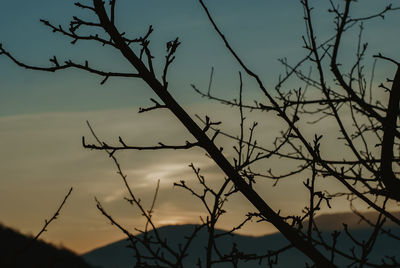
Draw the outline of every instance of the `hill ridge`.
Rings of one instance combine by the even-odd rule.
[[[232,248],[233,243],[236,243],[238,250],[245,250],[250,253],[261,254],[265,254],[268,249],[275,250],[290,244],[280,233],[275,233],[256,237],[238,234],[226,236],[218,242],[218,248],[224,253],[228,254]],[[83,255],[84,259],[89,263],[97,267],[108,268],[116,267],[123,268],[131,267],[135,262],[134,252],[126,246],[130,244],[125,240],[118,240],[104,247],[98,248]],[[173,225],[163,226],[157,229],[160,234],[173,248],[177,248],[179,243],[184,243],[183,236],[188,234],[197,225],[191,224],[184,225]],[[196,263],[198,258],[204,257],[207,236],[207,232],[204,227],[203,229],[194,240],[189,251],[189,255],[184,262],[185,267],[193,267]],[[361,240],[370,234],[371,229],[366,225],[354,223],[354,219],[348,217],[348,213],[328,215],[316,220],[318,223],[319,219],[323,222],[331,217],[335,218],[337,225],[344,229],[341,222],[345,219],[351,220],[349,226],[353,236]],[[400,244],[398,240],[394,242],[386,236],[382,236],[377,241],[377,245],[371,259],[378,261],[386,255],[391,255],[396,256],[400,250]],[[296,250],[292,249],[280,255],[279,267],[301,267],[300,263],[305,263],[310,261]],[[351,248],[351,240],[343,233],[339,239],[338,246],[347,251]],[[243,267],[258,267],[258,261],[242,263]],[[337,260],[339,267],[344,267],[348,264],[345,259],[339,257]],[[323,235],[329,242],[332,237],[330,234],[332,230],[328,228]],[[394,233],[400,234],[400,227],[393,226]],[[372,214],[365,216],[373,220],[374,215]],[[215,267],[231,267],[220,264]],[[225,232],[218,228],[217,232]],[[148,235],[154,235],[151,230]]]

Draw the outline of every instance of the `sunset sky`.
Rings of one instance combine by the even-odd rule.
[[[112,162],[105,153],[86,150],[80,145],[82,136],[93,142],[85,122],[89,120],[99,136],[110,143],[116,143],[119,135],[132,145],[180,144],[193,139],[172,115],[165,110],[138,114],[139,107],[151,106],[152,91],[140,80],[110,78],[104,86],[100,85],[101,77],[76,70],[53,73],[44,73],[26,70],[16,66],[4,56],[0,56],[0,202],[0,222],[28,234],[39,232],[45,219],[50,217],[70,187],[75,188],[57,221],[51,224],[42,238],[57,245],[61,244],[79,253],[84,252],[124,237],[96,209],[94,197],[98,198],[112,215],[132,231],[144,225],[139,212],[122,199],[127,194]],[[150,23],[155,30],[151,39],[151,48],[154,54],[158,73],[164,60],[165,43],[178,37],[182,43],[169,74],[170,92],[190,114],[208,115],[223,122],[222,128],[231,133],[237,133],[238,111],[207,100],[194,93],[191,83],[206,90],[211,67],[214,67],[213,91],[216,95],[236,99],[238,92],[238,73],[240,69],[213,30],[197,0],[146,0],[118,0],[116,25],[130,36],[144,35]],[[276,59],[284,57],[294,63],[304,55],[301,36],[305,33],[302,7],[298,0],[270,1],[208,0],[207,5],[233,46],[254,71],[258,72],[266,85],[271,88],[284,70]],[[75,14],[87,19],[93,19],[88,13],[74,6],[72,1],[36,0],[14,0],[3,3],[0,12],[0,43],[16,57],[29,64],[49,66],[49,59],[56,55],[60,61],[71,59],[82,63],[87,59],[92,66],[109,71],[129,71],[130,66],[115,50],[90,42],[80,42],[71,46],[69,38],[53,33],[38,21],[42,18],[67,27],[70,19]],[[219,183],[224,176],[200,148],[186,151],[139,152],[122,152],[118,156],[132,186],[145,205],[149,205],[158,180],[160,180],[160,192],[155,211],[155,222],[161,225],[170,224],[199,223],[204,210],[189,193],[173,187],[173,182],[183,180],[196,186],[195,177],[188,165],[194,163],[212,184]],[[365,60],[369,71],[373,62],[372,55],[381,52],[398,60],[400,14],[399,12],[365,23],[364,39],[370,44]],[[280,209],[286,213],[300,213],[304,205],[305,190],[300,179],[292,178],[272,187],[272,181],[258,182],[257,190],[275,210]],[[320,42],[334,33],[333,17],[324,1],[313,1],[316,29]],[[219,227],[229,229],[242,220],[247,211],[255,211],[244,198],[238,196],[227,203],[228,214],[223,218]],[[249,119],[262,121],[259,130],[262,144],[267,145],[283,126],[273,115],[264,116],[252,114]],[[353,15],[366,16],[384,8],[390,1],[363,0],[354,5]],[[348,58],[354,59],[358,26],[344,39],[341,60],[345,65]],[[377,62],[376,84],[393,76],[395,70],[389,63]],[[274,228],[266,224],[251,223],[242,233],[257,235],[273,232]],[[261,97],[253,80],[244,77],[246,101]],[[280,160],[272,159],[265,165],[284,170],[286,165]],[[226,156],[231,157],[233,153],[229,141],[221,139],[218,144],[226,147]],[[344,200],[338,202],[331,211],[345,211],[349,208]],[[318,129],[305,126],[306,133],[312,136]],[[324,147],[334,153],[335,143],[331,142]],[[332,189],[341,189],[335,182],[328,182]],[[293,80],[288,86],[299,87]],[[331,125],[326,125],[324,130],[329,132]],[[92,1],[81,1],[88,4]]]

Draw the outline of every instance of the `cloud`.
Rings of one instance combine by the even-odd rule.
[[[101,230],[105,237],[119,237],[95,208],[94,197],[102,201],[112,214],[127,224],[140,223],[142,215],[132,208],[122,198],[128,196],[121,179],[116,173],[115,166],[105,153],[82,149],[81,139],[84,135],[88,143],[94,142],[85,123],[86,119],[90,121],[98,136],[110,144],[116,144],[120,135],[126,143],[134,145],[156,145],[159,141],[168,144],[183,144],[188,140],[193,140],[190,135],[169,113],[163,112],[148,113],[144,115],[137,115],[137,108],[107,111],[64,113],[50,113],[27,115],[20,115],[0,117],[0,146],[2,147],[0,177],[0,206],[4,223],[18,228],[27,233],[33,233],[41,228],[42,221],[52,213],[68,188],[74,186],[74,191],[59,219],[46,234],[44,238],[81,251],[89,250],[90,242],[99,243],[98,235],[89,230]],[[174,181],[184,180],[193,182],[196,178],[188,165],[194,162],[211,181],[221,178],[221,174],[202,150],[197,148],[189,151],[130,151],[118,153],[118,158],[132,188],[145,204],[150,204],[158,179],[160,183],[160,202],[171,205],[164,206],[158,218],[162,224],[172,220],[188,222],[192,216],[194,221],[198,221],[198,216],[194,217],[188,210],[197,211],[190,204],[195,199],[172,186]],[[83,244],[78,243],[79,235],[67,234],[66,230],[80,235],[88,231]]]
[[[40,230],[43,219],[51,215],[69,187],[73,186],[75,190],[58,220],[43,237],[48,240],[62,243],[80,252],[122,237],[96,209],[93,198],[97,197],[108,211],[125,226],[134,232],[134,227],[144,224],[139,210],[129,205],[123,198],[128,197],[128,193],[110,158],[103,152],[82,149],[81,138],[85,135],[87,144],[95,142],[84,121],[89,120],[97,135],[109,144],[118,144],[118,136],[122,137],[127,144],[151,146],[161,142],[165,144],[183,144],[187,141],[194,141],[191,136],[170,113],[163,110],[142,114],[137,113],[138,108],[91,112],[53,113],[0,117],[0,145],[2,149],[0,176],[0,209],[4,223],[29,233]],[[200,147],[189,150],[135,151],[123,151],[116,154],[130,186],[145,208],[150,207],[158,179],[160,182],[160,189],[155,209],[154,219],[157,224],[186,223],[200,223],[200,216],[205,217],[206,212],[201,203],[189,192],[173,186],[173,182],[183,180],[195,190],[202,191],[195,175],[188,165],[192,162],[206,178],[206,183],[213,187],[221,184],[225,176]],[[307,202],[307,191],[302,182],[308,178],[306,173],[281,181],[275,188],[272,181],[260,178],[255,185],[257,192],[275,209],[286,215],[300,213]],[[238,133],[239,114],[237,110],[215,104],[199,104],[190,106],[190,114],[209,115],[213,121],[223,121],[221,128],[230,133]],[[283,123],[272,113],[253,113],[247,113],[246,129],[254,120],[260,122],[255,137],[261,146],[273,148],[273,141],[283,127]],[[329,121],[318,125],[298,124],[311,139],[315,133],[325,133],[321,147],[333,156],[346,156],[345,151],[338,145],[336,125]],[[243,196],[237,195],[230,198],[226,205],[227,214],[222,217],[219,228],[229,229],[240,223],[248,212],[256,211]],[[285,172],[299,164],[272,156],[253,168],[264,171],[272,167],[275,173]],[[241,231],[247,234],[262,234],[275,231],[271,225],[253,223]],[[217,145],[224,147],[224,153],[232,161],[234,153],[232,140],[221,137],[217,137]],[[344,189],[337,181],[329,179],[318,187],[332,191]],[[347,200],[336,201],[334,210],[342,211],[347,209]]]

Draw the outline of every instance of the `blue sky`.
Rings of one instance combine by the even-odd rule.
[[[6,164],[1,168],[0,201],[3,222],[27,232],[35,232],[54,207],[53,200],[58,200],[70,185],[77,189],[59,224],[44,238],[71,247],[81,252],[120,237],[96,211],[93,201],[95,195],[105,200],[123,220],[130,224],[140,223],[138,216],[127,217],[127,210],[122,208],[122,185],[115,178],[111,183],[109,177],[115,176],[114,169],[106,157],[99,153],[88,152],[81,148],[80,137],[89,133],[83,122],[88,119],[93,122],[103,136],[110,139],[123,135],[133,143],[155,144],[159,139],[147,133],[165,133],[160,139],[178,143],[187,134],[174,119],[162,113],[141,116],[135,113],[139,107],[150,104],[149,99],[155,95],[138,79],[110,79],[104,86],[100,86],[101,77],[76,70],[54,73],[43,73],[21,69],[0,55],[0,144],[4,151],[1,162]],[[176,60],[170,71],[169,81],[172,94],[192,113],[210,113],[225,120],[227,129],[235,129],[234,114],[197,96],[190,87],[191,83],[206,89],[211,68],[215,68],[213,90],[218,96],[237,97],[238,73],[240,69],[213,30],[198,2],[194,0],[147,1],[119,0],[117,7],[117,25],[132,36],[142,35],[150,24],[155,28],[150,42],[159,71],[164,58],[165,43],[179,37],[182,43],[176,55]],[[239,54],[270,88],[277,82],[278,76],[283,70],[276,59],[286,57],[293,63],[304,54],[301,37],[304,33],[303,11],[299,1],[257,0],[208,0],[207,4],[216,21]],[[110,71],[130,71],[130,67],[117,52],[90,42],[79,42],[73,46],[67,38],[53,33],[39,22],[40,17],[56,24],[67,25],[72,15],[80,15],[84,18],[92,18],[74,6],[72,1],[36,0],[14,0],[3,3],[0,12],[0,43],[16,57],[30,64],[49,66],[48,59],[55,55],[61,60],[72,59],[82,63],[86,58],[91,65]],[[191,176],[187,166],[191,161],[198,163],[211,178],[217,179],[222,176],[199,151],[171,156],[167,154],[123,154],[122,158],[132,176],[146,177],[154,173],[153,184],[159,177],[169,182],[162,186],[164,193],[160,224],[191,222],[200,208],[193,209],[181,204],[184,197],[167,198],[172,193],[171,178]],[[395,13],[383,19],[378,19],[365,23],[365,39],[369,44],[365,68],[370,68],[373,61],[371,55],[380,52],[398,59],[400,15]],[[320,41],[334,33],[333,16],[327,12],[327,1],[311,1],[314,6],[315,25]],[[390,1],[363,0],[356,3],[352,14],[363,16],[385,7]],[[354,57],[358,27],[346,34],[340,59],[345,64]],[[294,212],[302,210],[299,204],[303,193],[289,200],[279,201],[277,194],[268,192],[269,201]],[[377,80],[390,77],[394,70],[392,65],[378,62]],[[258,96],[254,82],[245,77],[246,93],[248,99]],[[145,195],[151,192],[155,186],[139,179],[139,189]],[[244,200],[237,200],[232,203],[246,212],[247,204]],[[296,185],[289,182],[281,186],[290,192],[296,192]],[[273,231],[269,228],[253,228],[253,235]],[[227,219],[239,221],[242,215],[238,212]],[[163,131],[156,130],[152,122],[163,125]],[[79,240],[86,234],[85,244],[78,248]],[[294,80],[288,87],[299,87]],[[97,234],[100,230],[104,235],[100,239]],[[263,129],[268,133],[270,125]],[[167,216],[173,214],[176,221]]]
[[[117,22],[121,29],[134,36],[144,34],[150,24],[156,29],[151,40],[156,61],[163,62],[166,42],[178,36],[183,43],[177,53],[177,59],[171,71],[171,84],[176,96],[185,102],[196,102],[200,100],[190,88],[190,84],[206,85],[211,66],[215,66],[215,85],[225,92],[236,86],[238,67],[214,32],[197,2],[191,1],[174,0],[166,2],[156,1],[120,1],[117,10],[118,18]],[[101,78],[78,71],[69,71],[58,74],[46,74],[23,70],[10,64],[6,59],[1,59],[3,88],[0,92],[0,115],[38,112],[87,110],[124,107],[141,104],[151,95],[139,81],[123,79],[112,79],[103,87],[98,86]],[[284,56],[294,60],[302,53],[301,36],[304,32],[301,8],[299,1],[252,1],[251,4],[240,1],[208,1],[216,20],[244,59],[267,80],[276,80],[280,67],[276,60]],[[53,33],[39,22],[39,18],[47,19],[56,24],[66,25],[73,14],[87,15],[67,1],[52,1],[48,0],[32,1],[17,0],[6,2],[1,14],[0,24],[9,26],[0,28],[1,41],[15,56],[29,63],[45,66],[49,63],[48,59],[55,55],[60,59],[89,60],[93,65],[109,70],[126,70],[130,68],[116,52],[89,42],[81,42],[74,46],[70,44],[68,39]],[[323,21],[324,26],[331,21]]]
[[[215,67],[215,85],[224,94],[236,86],[238,67],[212,29],[197,1],[189,1],[177,0],[164,2],[155,1],[120,1],[117,7],[118,23],[120,29],[134,36],[143,34],[151,23],[155,29],[151,42],[156,59],[159,63],[164,61],[165,42],[180,37],[182,44],[177,54],[177,59],[171,71],[170,82],[177,98],[182,101],[190,103],[200,101],[190,88],[191,82],[201,86],[206,86],[211,66]],[[151,95],[141,82],[130,79],[111,79],[105,86],[99,87],[101,78],[78,71],[69,71],[54,75],[22,70],[3,58],[0,60],[2,87],[0,94],[0,115],[57,111],[82,111],[128,107],[144,103]],[[303,54],[301,37],[304,33],[304,26],[302,10],[299,1],[228,1],[209,1],[209,7],[234,47],[248,64],[260,73],[267,85],[273,85],[282,69],[276,59],[287,56],[293,62]],[[70,44],[68,39],[57,34],[53,34],[39,22],[39,18],[47,19],[55,24],[67,25],[72,15],[81,15],[88,18],[87,13],[77,8],[70,1],[59,1],[41,0],[37,1],[15,0],[4,3],[1,12],[0,24],[8,27],[0,27],[1,43],[17,57],[29,63],[45,66],[49,63],[48,59],[55,55],[60,59],[88,60],[95,66],[108,70],[129,70],[129,66],[116,52],[89,42],[81,42],[74,46]],[[388,16],[385,21],[378,19],[366,24],[365,38],[369,41],[372,53],[382,50],[391,56],[396,50],[395,40],[399,19],[395,16]],[[317,33],[324,37],[333,34],[332,16],[327,11],[326,3],[322,7],[314,0]],[[388,1],[363,1],[363,4],[355,4],[354,13],[369,14],[377,6],[382,9]],[[355,47],[350,45],[345,51],[352,56]]]

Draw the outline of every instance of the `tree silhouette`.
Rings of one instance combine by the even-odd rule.
[[[56,57],[51,58],[52,67],[40,67],[28,65],[17,59],[5,47],[0,47],[0,53],[12,60],[15,64],[28,69],[53,72],[74,67],[103,77],[102,85],[111,77],[129,77],[143,80],[160,100],[152,99],[154,106],[140,109],[140,113],[159,109],[168,109],[194,137],[194,142],[187,141],[180,145],[168,145],[161,143],[155,146],[145,147],[129,145],[120,137],[117,145],[110,145],[100,140],[89,125],[96,140],[96,144],[89,144],[82,138],[84,148],[106,151],[113,160],[131,196],[126,200],[139,208],[147,221],[144,233],[148,234],[148,228],[157,229],[152,220],[154,202],[148,211],[142,205],[131,189],[115,155],[120,150],[153,150],[202,148],[227,177],[217,190],[210,187],[198,169],[192,165],[193,170],[204,191],[200,193],[195,191],[183,181],[174,184],[190,192],[203,203],[209,214],[199,228],[206,227],[209,232],[205,266],[210,267],[217,262],[230,262],[234,267],[238,265],[238,260],[267,259],[269,267],[275,264],[274,257],[287,248],[294,247],[308,257],[316,267],[335,267],[335,256],[346,257],[351,265],[378,267],[396,267],[400,265],[394,257],[383,258],[380,263],[371,263],[368,258],[378,236],[385,232],[384,223],[388,220],[399,225],[400,219],[387,209],[388,203],[395,207],[400,199],[400,182],[398,176],[399,155],[398,150],[400,134],[397,121],[400,96],[400,82],[399,63],[393,59],[380,54],[375,55],[376,60],[391,61],[397,69],[396,75],[387,81],[391,87],[382,84],[377,87],[366,79],[363,61],[368,45],[362,43],[363,22],[383,18],[386,14],[399,9],[389,5],[382,10],[364,17],[352,17],[350,11],[355,1],[330,1],[330,11],[334,17],[335,34],[322,42],[317,38],[311,5],[308,0],[301,1],[304,11],[306,34],[303,38],[305,53],[304,58],[292,65],[285,59],[279,60],[286,70],[272,90],[268,89],[262,80],[238,54],[218,26],[203,0],[198,0],[211,25],[247,77],[253,78],[264,98],[250,104],[244,103],[242,77],[241,72],[239,99],[232,100],[215,97],[210,91],[202,91],[193,85],[194,90],[202,96],[240,109],[240,133],[236,136],[219,129],[219,122],[215,122],[210,118],[192,118],[176,100],[169,89],[168,72],[180,43],[178,38],[166,43],[165,63],[160,75],[155,70],[149,42],[153,28],[149,27],[144,37],[130,38],[120,32],[115,23],[115,10],[116,0],[111,0],[108,7],[102,0],[93,0],[91,5],[76,3],[77,7],[84,9],[96,16],[96,21],[87,21],[75,16],[67,29],[45,20],[41,21],[53,31],[71,38],[73,44],[82,40],[89,40],[117,49],[130,64],[136,72],[108,72],[92,67],[87,61],[82,64],[69,60],[61,64]],[[248,214],[246,219],[238,228],[251,218],[269,222],[290,242],[289,246],[261,256],[239,254],[235,245],[229,255],[219,254],[215,239],[221,235],[214,232],[216,223],[224,211],[223,204],[232,194],[242,194],[258,212]],[[328,242],[321,233],[314,221],[316,213],[325,204],[330,205],[331,200],[346,195],[350,204],[356,200],[362,202],[379,214],[375,222],[371,222],[360,215],[361,219],[369,222],[373,228],[367,241],[354,240],[354,245],[362,250],[360,255],[334,248],[339,234],[334,232],[332,241]],[[281,216],[278,208],[273,208],[258,194],[254,185],[259,178],[268,178],[276,181],[296,175],[310,178],[303,183],[309,192],[309,203],[302,216]],[[138,267],[149,265],[149,261],[155,261],[156,266],[180,267],[198,228],[177,251],[169,246],[157,233],[155,238],[144,237],[138,240],[107,213],[97,200],[97,207],[105,216],[128,236],[136,253]],[[248,131],[245,127],[245,113],[249,110],[264,113],[272,113],[285,123],[284,129],[269,147],[259,146],[254,137],[257,122]],[[321,143],[325,137],[317,133],[310,140],[300,122],[310,121],[314,124],[330,123],[335,124],[343,148],[350,152],[339,159],[331,159],[329,153],[322,150]],[[339,53],[343,45],[343,35],[357,24],[360,28],[355,61],[348,70],[339,63]],[[277,175],[271,170],[262,172],[255,165],[270,158],[279,158],[295,162],[287,174]],[[237,143],[234,148],[237,154],[233,161],[229,161],[215,141],[222,134]],[[328,178],[335,180],[346,189],[339,193],[330,193],[330,189],[318,190],[316,184]],[[285,89],[287,81],[295,78],[306,87],[293,90]],[[153,248],[155,243],[174,257],[172,261]],[[86,32],[102,30],[103,34],[80,34],[83,27]],[[145,255],[139,250],[138,243],[145,246],[150,255]],[[307,74],[303,69],[310,66],[316,71]],[[345,228],[345,234],[351,237],[350,231]],[[204,266],[199,259],[198,267]],[[211,204],[207,196],[213,197]]]

